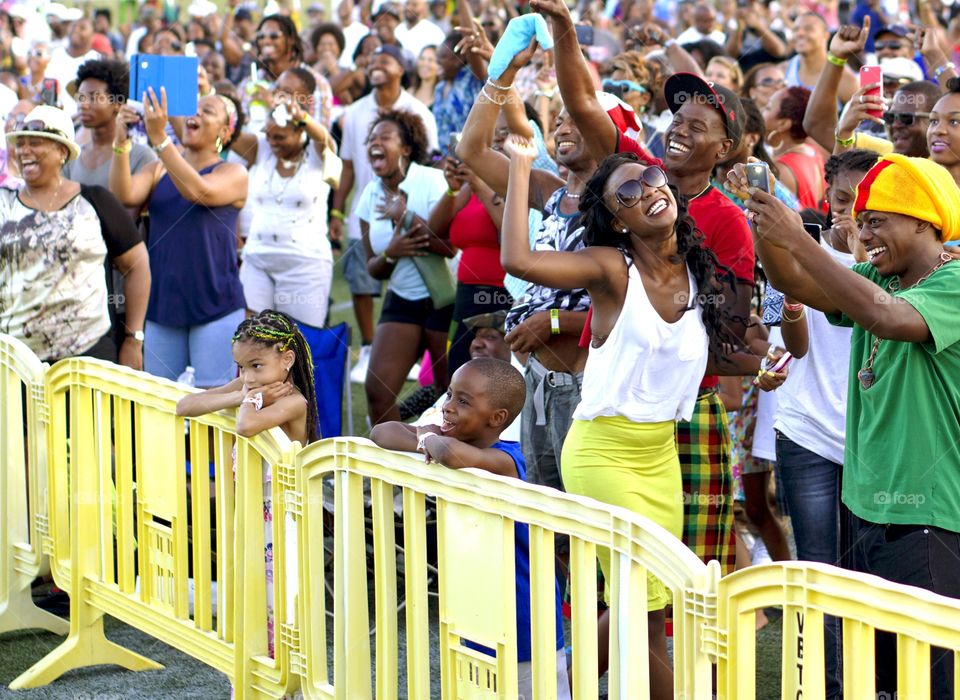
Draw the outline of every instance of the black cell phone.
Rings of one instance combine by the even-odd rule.
[[[578,42],[581,46],[594,46],[594,28],[589,25],[576,25],[576,34]]]
[[[803,225],[805,230],[814,238],[814,240],[820,243],[822,234],[822,226],[818,224],[812,223],[804,223]]]
[[[755,163],[750,163],[745,166],[746,175],[749,186],[757,188],[769,194],[770,189],[769,182],[769,170],[768,165],[764,162],[759,162]]]
[[[42,85],[39,97],[41,104],[56,107],[58,99],[58,80],[50,78],[46,78],[42,80]]]

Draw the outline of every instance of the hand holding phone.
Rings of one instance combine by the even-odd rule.
[[[745,172],[749,187],[753,188],[757,188],[768,194],[770,193],[770,174],[768,165],[764,162],[753,162],[745,165]]]
[[[869,90],[864,93],[864,97],[871,96],[883,97],[882,89],[883,83],[882,67],[878,65],[861,66],[859,75],[861,88],[876,84],[877,87]],[[883,115],[883,109],[878,110],[868,110],[868,115],[877,119],[882,119]]]
[[[41,85],[39,100],[42,105],[58,107],[58,95],[59,89],[57,80],[50,78],[43,78]]]

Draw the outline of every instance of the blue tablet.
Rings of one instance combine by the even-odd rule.
[[[198,57],[176,56],[142,55],[137,54],[130,58],[130,89],[129,100],[141,101],[148,88],[152,88],[159,99],[161,86],[166,90],[169,116],[193,116],[197,113],[198,91]]]

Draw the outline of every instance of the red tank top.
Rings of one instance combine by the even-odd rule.
[[[500,262],[500,248],[497,228],[481,202],[475,195],[471,195],[470,201],[454,216],[450,226],[449,235],[450,243],[462,251],[457,273],[458,281],[465,284],[485,285],[502,287],[505,272]]]
[[[808,145],[803,144],[796,150],[784,154],[777,160],[778,164],[787,168],[793,173],[797,183],[797,196],[801,209],[813,209],[825,211],[825,197],[818,198],[818,193],[826,193],[826,185],[824,173],[824,163],[820,155]]]

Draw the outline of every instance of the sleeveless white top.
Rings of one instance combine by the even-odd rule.
[[[707,363],[708,337],[701,315],[701,305],[697,303],[674,323],[664,321],[650,302],[636,266],[628,260],[628,283],[623,307],[609,336],[601,347],[590,347],[584,373],[581,401],[574,413],[575,420],[591,420],[599,416],[621,416],[638,423],[690,420]],[[689,298],[697,298],[697,285],[688,267]]]

